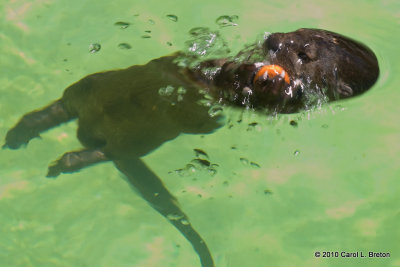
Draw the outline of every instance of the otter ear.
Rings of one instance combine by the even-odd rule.
[[[337,85],[337,92],[338,92],[340,96],[347,97],[349,97],[353,95],[353,89],[347,84],[342,81],[340,81]]]

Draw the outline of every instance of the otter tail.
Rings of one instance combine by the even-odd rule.
[[[126,175],[127,179],[134,188],[138,190],[144,199],[155,209],[172,223],[185,237],[192,245],[194,249],[197,253],[201,261],[202,267],[214,267],[213,259],[205,242],[192,226],[189,221],[187,216],[179,207],[176,199],[165,187],[159,178],[139,159],[131,159],[127,160],[124,159],[120,160],[115,160],[114,163],[120,171]]]

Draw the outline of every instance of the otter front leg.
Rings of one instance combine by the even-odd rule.
[[[66,153],[59,159],[51,164],[48,171],[47,177],[56,177],[62,173],[70,173],[78,171],[83,168],[100,162],[107,161],[108,159],[103,152],[99,149],[85,149],[87,150],[75,151]]]
[[[148,201],[150,205],[166,218],[179,230],[192,245],[194,249],[197,253],[200,259],[202,267],[214,267],[213,259],[205,242],[195,229],[191,225],[187,216],[180,208],[175,197],[167,190],[159,178],[139,159],[122,159],[114,161],[118,169],[125,174],[131,185],[138,190],[144,199]]]
[[[58,125],[64,122],[66,122],[74,118],[73,116],[68,113],[60,99],[57,101],[44,108],[40,110],[31,112],[23,116],[17,124],[13,128],[9,130],[6,136],[5,141],[3,148],[7,148],[16,149],[23,145],[27,144],[30,140],[36,137],[39,137],[39,133]]]

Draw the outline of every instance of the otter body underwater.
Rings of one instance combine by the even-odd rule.
[[[113,161],[115,165],[126,177],[130,183],[150,205],[170,221],[190,242],[200,258],[203,267],[214,266],[211,254],[205,242],[192,226],[187,216],[180,208],[176,199],[165,187],[159,178],[142,162],[141,157],[152,151],[168,140],[172,140],[182,133],[203,134],[212,132],[221,126],[218,117],[209,117],[209,107],[199,104],[204,97],[204,91],[214,99],[225,104],[257,109],[265,108],[284,113],[295,112],[306,107],[305,100],[310,93],[322,94],[328,101],[356,96],[368,90],[375,82],[379,75],[378,62],[373,52],[361,43],[332,32],[316,29],[300,29],[294,32],[271,34],[266,38],[262,47],[264,60],[259,62],[251,62],[251,56],[240,61],[224,58],[204,61],[192,68],[178,66],[175,62],[180,53],[153,60],[144,65],[135,65],[126,69],[110,71],[89,75],[66,89],[63,96],[48,106],[24,115],[20,120],[6,135],[4,147],[15,149],[26,144],[40,133],[67,121],[78,119],[78,127],[77,136],[84,148],[67,153],[49,166],[48,177],[55,177],[62,173],[70,173],[100,162]],[[173,88],[181,88],[178,95]]]

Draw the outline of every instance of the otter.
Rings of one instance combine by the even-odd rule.
[[[221,126],[220,116],[209,116],[209,105],[201,104],[204,99],[213,99],[219,103],[258,110],[265,109],[281,113],[292,113],[309,107],[311,96],[317,96],[332,101],[360,95],[371,87],[379,77],[379,68],[376,56],[368,47],[343,35],[320,29],[301,29],[288,33],[274,33],[267,36],[261,46],[249,46],[233,58],[218,58],[205,60],[192,66],[180,66],[176,60],[186,55],[181,52],[156,59],[144,65],[137,65],[124,69],[91,74],[66,88],[62,97],[44,108],[25,114],[6,135],[4,148],[17,149],[50,128],[78,118],[77,136],[84,148],[66,153],[49,166],[47,177],[55,177],[62,173],[71,173],[100,162],[112,161],[130,183],[152,207],[171,222],[189,241],[198,255],[203,267],[213,267],[214,263],[206,243],[190,223],[187,215],[181,210],[176,199],[166,188],[161,181],[141,159],[162,144],[177,137],[182,133],[199,134],[211,133]]]

